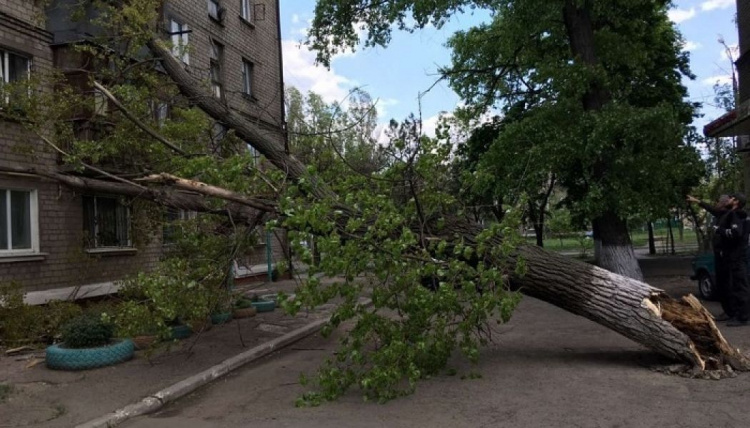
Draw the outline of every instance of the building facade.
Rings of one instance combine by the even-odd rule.
[[[0,282],[18,282],[27,292],[27,302],[42,303],[49,300],[98,295],[114,291],[118,280],[136,272],[153,268],[163,252],[162,234],[141,245],[135,238],[128,204],[116,195],[81,192],[34,173],[35,168],[58,169],[62,167],[59,157],[19,123],[0,118],[0,171],[0,205]],[[181,58],[192,74],[209,83],[213,94],[282,143],[284,136],[283,90],[278,0],[181,0],[165,2],[163,9],[164,36],[176,43],[175,55]],[[42,10],[34,0],[0,0],[0,84],[27,78],[55,68],[71,76],[80,69],[70,52],[73,44],[86,41],[96,30],[89,19],[73,21],[65,4],[72,1],[55,1]],[[267,265],[267,253],[276,261],[284,259],[283,234],[270,234],[260,231],[261,243],[256,251],[243,258],[245,265]],[[262,273],[266,268],[256,267],[255,273]],[[270,235],[268,250],[264,239]],[[252,269],[245,268],[242,272],[253,273]],[[52,88],[34,88],[43,92]]]
[[[738,148],[743,154],[744,165],[743,169],[744,175],[744,187],[745,193],[750,193],[750,3],[746,0],[737,0],[737,21],[739,41],[739,56],[735,62],[737,74],[738,88],[738,95],[735,109],[716,119],[704,127],[704,134],[708,137],[738,137]]]

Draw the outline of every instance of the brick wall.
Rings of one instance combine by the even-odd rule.
[[[280,139],[281,135],[283,95],[281,89],[280,51],[277,18],[277,0],[256,0],[251,2],[254,6],[254,11],[259,12],[252,22],[246,22],[240,18],[240,0],[220,0],[219,4],[227,10],[221,24],[209,17],[206,0],[172,1],[165,9],[165,19],[173,18],[187,24],[192,31],[189,35],[189,69],[192,74],[200,78],[209,87],[209,78],[211,39],[223,45],[222,77],[224,82],[225,100],[233,108],[246,114],[248,118],[265,127],[275,139]],[[243,60],[251,62],[254,66],[253,87],[254,95],[252,99],[243,94],[242,69]]]
[[[277,16],[277,2],[273,0],[257,0],[252,3],[263,5],[265,10],[264,18],[248,23],[240,19],[240,0],[221,0],[221,4],[227,11],[221,25],[208,17],[207,0],[181,1],[166,8],[167,16],[174,16],[190,25],[190,71],[204,80],[209,85],[209,59],[210,39],[224,45],[223,70],[226,99],[230,106],[265,128],[268,135],[282,141],[281,125],[283,121]],[[113,281],[142,270],[153,268],[161,253],[161,244],[158,236],[149,244],[128,253],[93,254],[86,251],[83,241],[83,204],[80,193],[54,182],[30,176],[0,175],[0,188],[35,190],[37,195],[40,256],[21,260],[0,256],[0,282],[17,281],[28,291],[39,291]],[[32,57],[32,73],[42,73],[53,68],[53,56],[49,46],[54,36],[39,26],[40,11],[31,0],[0,0],[0,49],[6,49]],[[18,124],[0,121],[0,164],[53,167],[57,165],[57,154]],[[254,99],[242,95],[242,59],[254,63]],[[265,264],[265,233],[261,231],[261,245],[247,257],[252,264]],[[272,247],[275,262],[284,259],[281,243],[274,237]]]
[[[0,13],[4,13],[9,15],[22,21],[31,23],[36,26],[43,26],[44,18],[43,12],[41,8],[37,6],[38,1],[32,0],[0,0]]]
[[[149,245],[138,248],[136,252],[125,254],[89,254],[84,250],[83,229],[83,205],[80,194],[54,182],[42,179],[7,176],[0,176],[0,188],[37,190],[40,252],[44,258],[18,262],[7,262],[7,259],[0,258],[0,282],[16,281],[25,287],[26,291],[35,291],[105,282],[121,279],[130,274],[152,267],[159,257],[161,246],[157,238]]]

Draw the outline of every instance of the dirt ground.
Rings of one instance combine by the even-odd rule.
[[[331,427],[454,427],[458,426],[489,427],[749,427],[750,413],[745,411],[750,393],[750,373],[720,381],[693,380],[654,372],[650,369],[664,363],[654,354],[603,327],[534,299],[525,298],[509,324],[498,327],[493,344],[484,351],[478,368],[456,360],[459,376],[439,376],[421,383],[416,394],[381,405],[363,402],[356,392],[319,408],[296,409],[293,402],[305,390],[298,382],[301,371],[310,374],[333,352],[335,341],[316,335],[233,373],[149,417],[138,419],[124,424],[133,427]],[[18,358],[0,357],[0,384],[13,385],[9,392],[0,391],[0,427],[69,427],[105,414],[204,369],[255,344],[288,331],[306,320],[285,318],[279,312],[210,330],[188,351],[193,341],[185,341],[171,352],[148,360],[142,356],[122,365],[83,372],[61,372],[48,370],[41,364],[26,369],[33,355]],[[680,257],[645,259],[642,264],[648,282],[677,297],[697,290],[690,278],[689,258]],[[731,344],[750,351],[750,327],[723,330]],[[459,374],[474,371],[482,375],[478,380],[464,380]],[[713,312],[718,310],[716,303],[706,303]],[[241,331],[246,347],[239,340]]]
[[[125,426],[131,428],[153,427],[198,428],[238,427],[295,427],[320,428],[337,426],[357,428],[394,427],[488,427],[538,428],[543,427],[674,427],[749,427],[750,423],[747,401],[750,396],[750,374],[741,374],[735,378],[718,381],[691,379],[660,373],[652,369],[669,363],[653,353],[599,325],[532,298],[525,298],[509,323],[497,328],[494,343],[483,351],[479,365],[474,367],[459,359],[452,364],[460,374],[437,376],[420,383],[415,394],[382,404],[364,403],[356,390],[335,402],[312,408],[294,408],[294,400],[307,389],[298,383],[299,373],[313,373],[323,359],[333,352],[334,342],[313,336],[277,354],[246,367],[150,416],[127,422]],[[676,297],[695,292],[695,283],[689,280],[689,259],[659,259],[643,261],[648,283],[663,288]],[[744,350],[750,350],[750,328],[722,329],[730,342]],[[460,376],[469,372],[480,373],[480,378],[470,380]],[[719,309],[714,302],[706,305],[712,310]]]

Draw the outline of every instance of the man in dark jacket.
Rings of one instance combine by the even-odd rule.
[[[711,227],[714,232],[712,238],[712,247],[714,252],[715,274],[714,295],[720,303],[724,312],[716,317],[716,321],[727,321],[734,318],[734,306],[731,301],[731,279],[729,263],[726,253],[722,248],[722,243],[726,240],[716,232],[717,227],[724,217],[731,209],[730,195],[721,195],[718,200],[717,204],[714,206],[704,202],[692,196],[687,196],[687,201],[697,204],[713,216],[711,223]]]
[[[748,247],[748,236],[750,232],[750,226],[748,222],[748,216],[744,210],[746,199],[743,194],[735,193],[730,196],[727,212],[720,217],[715,227],[714,241],[715,249],[718,248],[727,265],[722,270],[728,271],[730,288],[729,289],[729,306],[733,319],[728,321],[727,326],[742,326],[747,325],[750,318],[750,291],[748,287],[745,257]],[[717,277],[720,270],[717,264]]]

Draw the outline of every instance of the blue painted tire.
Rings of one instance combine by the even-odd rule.
[[[260,300],[262,301],[252,302],[252,306],[256,308],[257,312],[269,312],[274,310],[276,305],[276,302],[272,300]]]
[[[101,347],[76,349],[70,348],[66,348],[56,345],[49,346],[46,350],[46,364],[48,368],[59,370],[83,370],[107,366],[123,362],[129,360],[134,355],[134,343],[129,339],[124,339],[110,345]]]
[[[188,338],[192,334],[192,330],[189,326],[185,325],[179,325],[171,327],[171,335],[172,339],[179,340]]]
[[[212,324],[217,325],[223,324],[229,322],[232,318],[232,312],[225,312],[227,313],[222,313],[212,314],[211,316],[211,320]]]

